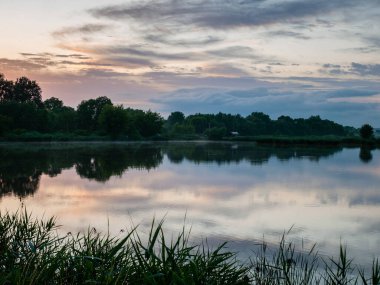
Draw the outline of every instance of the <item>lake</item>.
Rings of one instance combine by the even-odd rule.
[[[263,146],[247,143],[170,142],[166,143],[100,143],[0,144],[0,210],[14,211],[24,207],[38,217],[56,216],[62,232],[86,231],[90,225],[98,230],[117,234],[133,225],[139,225],[140,232],[148,233],[153,218],[165,220],[164,228],[170,233],[179,232],[186,223],[194,240],[206,239],[211,246],[227,240],[229,249],[249,254],[263,239],[270,243],[279,241],[283,233],[291,229],[286,237],[307,249],[317,242],[320,254],[330,256],[338,252],[340,243],[347,244],[350,256],[354,256],[356,262],[367,263],[374,257],[380,257],[380,151],[355,148],[275,147]]]

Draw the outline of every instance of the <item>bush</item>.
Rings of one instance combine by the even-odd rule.
[[[226,134],[226,128],[224,127],[214,127],[209,129],[205,131],[205,133],[208,138],[208,139],[213,140],[219,140],[223,138]]]
[[[364,124],[360,129],[360,134],[363,139],[368,139],[373,137],[374,133],[373,127],[372,126],[368,124]]]

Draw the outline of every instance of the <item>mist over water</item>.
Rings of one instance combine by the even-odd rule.
[[[349,255],[354,256],[356,261],[369,260],[379,256],[378,251],[380,244],[380,174],[379,150],[352,148],[279,147],[275,148],[246,143],[214,143],[194,142],[190,143],[117,143],[21,144],[0,146],[0,209],[14,211],[24,206],[36,216],[56,216],[63,232],[74,232],[87,230],[90,225],[102,231],[109,231],[115,234],[137,224],[143,232],[148,232],[153,217],[165,219],[165,228],[169,232],[178,232],[185,222],[190,227],[194,239],[207,238],[210,245],[229,240],[229,248],[248,252],[263,238],[270,243],[279,241],[284,231],[291,230],[287,237],[309,248],[317,242],[321,254],[330,255],[338,252],[340,243],[347,244]]]

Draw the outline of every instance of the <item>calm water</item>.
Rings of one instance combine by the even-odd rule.
[[[316,241],[322,254],[337,253],[340,242],[348,244],[349,251],[359,263],[380,255],[380,150],[330,148],[304,148],[298,147],[282,148],[260,147],[253,144],[190,143],[118,144],[32,144],[0,145],[0,209],[14,211],[23,205],[36,216],[56,216],[64,232],[74,232],[86,230],[90,225],[104,231],[108,229],[115,234],[138,223],[141,232],[148,232],[151,220],[154,216],[158,219],[165,217],[165,227],[168,232],[178,232],[184,224],[185,216],[194,238],[207,238],[210,244],[228,241],[231,249],[248,252],[263,238],[270,243],[280,240],[283,231],[293,228],[287,237],[309,248]]]

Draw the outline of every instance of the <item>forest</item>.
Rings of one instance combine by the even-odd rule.
[[[8,80],[0,73],[0,137],[4,140],[26,139],[49,140],[101,139],[137,140],[146,139],[203,139],[218,140],[227,138],[265,136],[283,136],[294,137],[317,136],[336,136],[343,137],[359,135],[359,131],[352,127],[345,127],[330,120],[324,119],[317,115],[306,118],[294,118],[284,115],[274,120],[268,115],[258,111],[254,111],[247,116],[221,113],[215,114],[192,114],[187,116],[179,111],[173,111],[166,120],[157,112],[134,109],[115,104],[106,96],[82,101],[76,108],[65,106],[63,100],[53,97],[42,101],[42,91],[37,82],[24,77],[20,77],[14,81]],[[369,126],[369,137],[373,135],[373,128]]]

